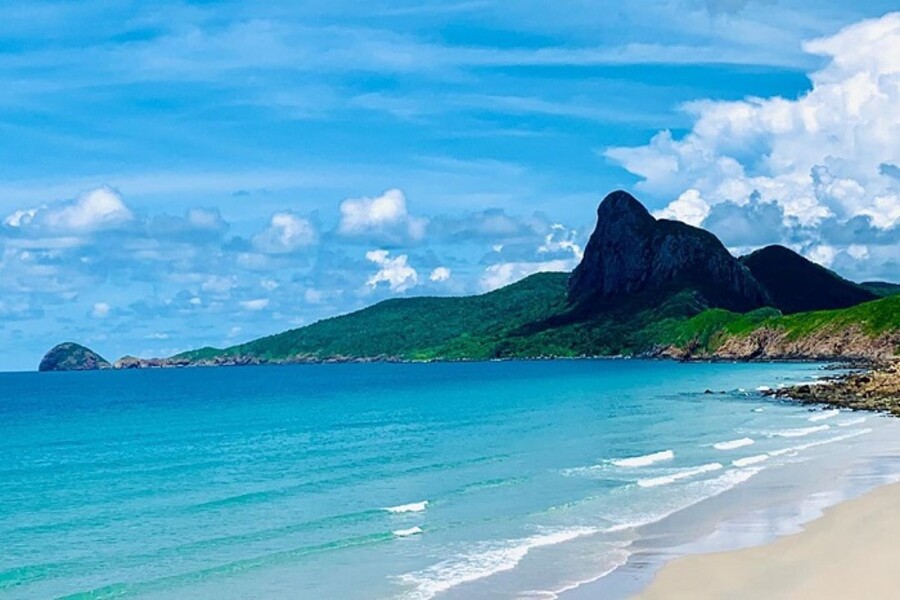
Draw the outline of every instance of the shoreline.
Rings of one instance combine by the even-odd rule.
[[[655,576],[649,586],[635,596],[635,600],[691,599],[696,600],[727,598],[731,599],[782,598],[819,600],[823,598],[893,598],[900,587],[900,571],[896,570],[895,559],[900,537],[900,482],[881,486],[859,497],[827,508],[822,516],[804,525],[800,532],[778,538],[769,544],[730,551],[683,556],[666,563]]]

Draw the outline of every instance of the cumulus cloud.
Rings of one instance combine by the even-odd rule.
[[[777,202],[786,218],[811,227],[832,216],[843,219],[867,215],[877,227],[886,228],[900,221],[900,186],[883,166],[900,164],[900,65],[900,13],[891,13],[881,18],[850,25],[834,35],[805,43],[804,50],[826,58],[828,64],[811,74],[812,90],[795,100],[783,98],[749,98],[739,101],[699,101],[684,107],[695,118],[691,130],[678,140],[668,131],[659,132],[646,146],[609,148],[606,155],[643,179],[638,187],[653,194],[678,198],[662,212],[696,222],[707,208],[726,201],[744,205],[756,193],[763,202]]]
[[[290,253],[315,244],[318,240],[317,230],[309,220],[289,212],[276,212],[271,218],[268,227],[254,236],[252,240],[253,246],[261,252],[275,254]]]
[[[366,280],[366,284],[374,289],[381,283],[387,283],[392,292],[403,292],[418,284],[418,273],[408,263],[408,255],[401,255],[391,258],[387,250],[374,250],[366,253],[366,258],[380,267],[378,271]]]
[[[679,197],[663,209],[653,213],[656,218],[677,220],[695,226],[700,226],[710,213],[710,206],[700,195],[699,191],[695,189],[688,189],[682,193]]]
[[[367,197],[344,200],[340,205],[341,216],[337,232],[347,237],[380,238],[399,241],[408,240],[419,240],[424,239],[428,222],[425,218],[412,216],[408,211],[404,193],[398,189],[389,189],[379,196],[372,198]]]
[[[435,282],[443,282],[449,280],[451,276],[451,270],[444,266],[440,266],[432,270],[432,271],[429,277],[430,281]]]
[[[571,270],[574,266],[571,260],[553,260],[541,262],[507,262],[490,265],[485,268],[480,280],[480,287],[483,292],[491,291],[515,282],[538,272],[566,272]]]
[[[52,232],[80,233],[119,227],[134,220],[134,215],[125,204],[118,192],[108,187],[100,187],[82,194],[70,201],[33,208],[15,211],[4,219],[4,224],[8,227],[20,229],[48,229]]]

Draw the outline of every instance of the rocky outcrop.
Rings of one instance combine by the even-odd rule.
[[[877,299],[879,296],[870,291],[807,259],[795,252],[783,246],[771,245],[756,251],[740,259],[771,297],[774,306],[786,314],[810,311],[846,308]]]
[[[640,202],[624,191],[615,191],[607,196],[599,206],[597,225],[586,247],[582,261],[573,272],[569,282],[569,300],[575,304],[618,302],[633,294],[658,290],[675,292],[687,289],[700,293],[709,305],[743,313],[770,303],[767,294],[745,266],[733,257],[716,237],[709,232],[675,221],[655,219]]]
[[[807,403],[825,404],[849,409],[887,412],[900,417],[900,362],[892,361],[865,373],[856,373],[817,385],[800,385],[773,391],[770,395]]]
[[[45,354],[39,365],[39,371],[45,372],[52,371],[80,371],[106,369],[111,367],[110,363],[102,357],[88,348],[73,342],[66,342],[57,345]]]
[[[886,361],[895,357],[900,346],[900,330],[887,331],[877,335],[869,335],[856,326],[822,329],[798,337],[783,329],[764,326],[745,334],[737,335],[723,334],[711,348],[695,343],[657,348],[651,356],[681,360],[730,360],[749,361],[804,360]]]

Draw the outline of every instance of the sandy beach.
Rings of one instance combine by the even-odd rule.
[[[897,558],[900,553],[900,483],[879,488],[862,497],[831,508],[819,519],[807,524],[802,532],[779,539],[768,545],[735,551],[682,557],[664,566],[649,587],[636,597],[640,600],[705,599],[802,599],[858,598],[875,599],[900,597],[900,571],[897,567]]]

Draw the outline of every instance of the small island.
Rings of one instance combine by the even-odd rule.
[[[39,371],[43,372],[62,371],[82,371],[106,369],[111,368],[111,364],[101,356],[89,348],[73,342],[66,342],[57,345],[45,354],[39,365]]]

